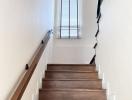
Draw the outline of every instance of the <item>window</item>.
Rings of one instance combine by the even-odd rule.
[[[78,0],[61,0],[60,7],[61,11],[60,9],[60,33],[59,31],[60,35],[60,38],[79,38],[79,4]]]

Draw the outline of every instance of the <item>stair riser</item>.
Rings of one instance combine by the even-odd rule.
[[[69,92],[60,91],[62,92],[57,91],[59,92],[53,91],[55,92],[41,92],[39,98],[40,96],[39,100],[106,100],[105,93],[106,92],[73,92],[67,91]]]
[[[65,73],[61,72],[63,73],[59,72],[61,73],[55,72],[46,72],[46,77],[44,78],[49,79],[98,79],[98,74],[96,73]]]
[[[101,89],[102,87],[102,82],[100,81],[43,81],[43,88],[48,88],[46,89],[50,88],[48,89],[53,88],[65,88],[68,89],[66,88],[73,89],[77,89],[75,88],[82,89]]]
[[[95,71],[95,67],[91,66],[48,66],[48,70],[67,70],[80,71]]]

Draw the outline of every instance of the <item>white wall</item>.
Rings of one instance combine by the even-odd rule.
[[[104,81],[104,88],[105,86],[108,90],[108,100],[132,100],[132,66],[132,44],[131,46],[132,40],[132,5],[131,7],[132,1],[130,0],[104,0],[102,8],[102,13],[101,26],[101,30],[100,34],[98,38],[98,42],[99,44],[97,48],[97,57],[96,61],[98,68],[100,72],[101,77],[103,77]]]
[[[82,7],[81,10],[82,10],[81,13],[81,39],[76,40],[72,39],[73,40],[65,39],[55,39],[54,42],[53,54],[53,58],[51,63],[72,63],[76,64],[77,63],[81,64],[85,63],[88,64],[93,56],[94,54],[94,52],[93,47],[95,42],[94,37],[95,34],[97,29],[96,20],[96,13],[97,1],[95,0],[80,0],[82,4],[81,7]],[[55,24],[57,23],[56,21]]]
[[[92,39],[92,41],[93,41],[95,33],[96,33],[97,29],[96,18],[97,4],[97,0],[82,0],[82,24],[81,29],[82,27],[81,33],[82,31],[82,36],[83,38]]]
[[[55,63],[59,64],[57,63],[66,64],[89,64],[90,61],[94,54],[94,50],[92,48],[93,46],[89,44],[87,40],[79,39],[80,40],[72,39],[74,40],[62,39],[54,39],[53,53],[52,62],[50,63]]]
[[[11,89],[12,91],[16,84],[18,80],[18,79],[23,72],[25,67],[25,65],[29,60],[33,54],[44,35],[48,30],[52,28],[52,9],[53,5],[52,4],[52,0],[0,0],[0,100],[7,100],[10,95]]]
[[[47,64],[49,63],[52,56],[52,50],[51,52],[53,43],[53,39],[52,36],[48,43],[40,60],[31,79],[21,99],[22,100],[39,100],[39,89],[43,88],[42,87],[42,78],[46,77],[45,76],[45,71],[47,68]]]

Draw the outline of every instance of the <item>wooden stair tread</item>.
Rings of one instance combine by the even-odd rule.
[[[43,89],[47,88],[46,89],[48,88],[49,89],[53,88],[51,89],[58,89],[56,88],[61,89],[65,89],[63,88],[70,89],[102,89],[102,81],[100,80],[80,80],[82,81],[78,80],[60,80],[62,81],[58,80],[53,80],[55,81],[51,80],[53,81],[43,81],[43,86],[42,84]]]
[[[47,66],[97,66],[94,64],[47,64]]]
[[[96,71],[95,66],[87,65],[82,66],[80,65],[76,66],[78,65],[70,65],[72,66],[66,65],[64,66],[60,65],[56,66],[58,65],[49,65],[47,68],[47,70],[69,70],[82,71]]]
[[[48,70],[45,72],[56,72],[63,73],[61,72],[66,73],[97,73],[97,71],[80,71],[68,70]]]
[[[43,79],[43,81],[102,81],[102,79]]]
[[[46,79],[98,79],[98,73],[71,73],[65,72],[67,73],[61,72],[51,72],[53,73],[47,72],[45,78]]]
[[[66,90],[68,91],[64,90],[40,90],[39,99],[40,100],[106,100],[106,96],[104,95],[106,95],[105,90],[82,90],[78,89],[74,90],[73,89],[71,90]]]
[[[106,90],[104,89],[40,89],[40,92],[47,91],[52,92],[56,92],[54,91],[59,92],[63,91],[66,92],[106,92]]]

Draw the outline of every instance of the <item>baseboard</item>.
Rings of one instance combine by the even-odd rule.
[[[107,94],[107,100],[117,100],[116,97],[116,93],[115,93],[111,90],[110,83],[106,78],[104,73],[101,69],[101,66],[100,65],[96,65],[96,69],[98,72],[100,80],[101,78],[102,80],[102,85],[103,89],[106,89],[107,91],[106,96]]]

